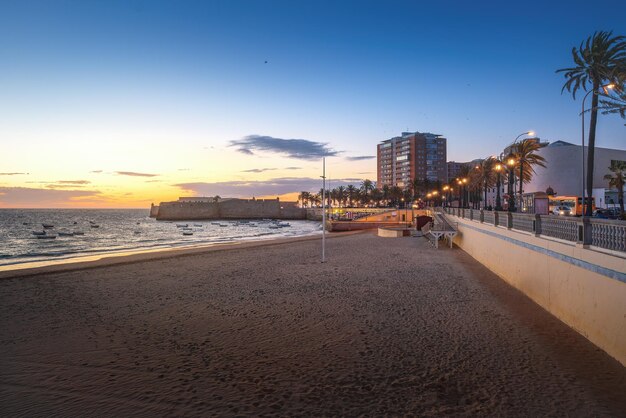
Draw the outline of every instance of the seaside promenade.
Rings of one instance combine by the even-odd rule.
[[[211,250],[79,270],[0,280],[0,416],[237,416],[264,415],[295,416],[415,415],[422,416],[624,416],[626,412],[626,368],[458,249],[435,249],[423,238],[384,239],[369,232],[335,236],[327,241],[327,264],[319,263],[320,238],[215,251]]]

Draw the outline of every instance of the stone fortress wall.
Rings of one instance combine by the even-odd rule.
[[[297,207],[296,202],[281,202],[277,199],[226,199],[217,202],[204,199],[196,201],[190,201],[188,197],[180,200],[172,202],[162,202],[157,206],[151,206],[151,216],[159,220],[194,220],[217,219],[281,219],[302,220],[306,219],[306,210]]]

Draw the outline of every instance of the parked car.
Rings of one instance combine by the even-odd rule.
[[[593,217],[603,219],[619,219],[620,215],[620,212],[619,208],[617,208],[613,207],[613,208],[602,209],[598,209],[594,212]]]
[[[556,215],[567,216],[571,215],[571,208],[567,206],[555,206],[552,212],[552,213]]]

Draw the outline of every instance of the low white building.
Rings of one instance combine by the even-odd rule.
[[[582,196],[582,146],[562,141],[556,141],[540,149],[536,152],[545,158],[547,167],[534,166],[535,173],[530,183],[523,185],[524,193],[537,192],[545,192],[550,187],[557,195]],[[594,160],[593,193],[597,207],[604,207],[618,205],[616,190],[609,190],[608,180],[603,179],[605,175],[610,173],[608,168],[613,160],[626,161],[626,150],[621,150],[595,147]],[[486,206],[495,206],[496,189],[492,188],[488,191]],[[501,196],[505,195],[507,188],[507,184],[502,184],[501,191]],[[585,171],[587,169],[587,161],[585,157]],[[588,151],[585,147],[585,156]]]

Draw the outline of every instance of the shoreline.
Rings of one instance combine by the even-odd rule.
[[[284,237],[254,241],[221,242],[177,247],[122,251],[115,253],[106,253],[68,258],[66,259],[23,263],[0,266],[0,280],[29,277],[52,273],[58,273],[85,270],[94,268],[128,264],[146,261],[175,258],[212,252],[286,244],[304,241],[321,240],[322,234],[294,237]],[[334,238],[361,233],[365,231],[350,231],[338,233],[327,234],[327,238]]]

